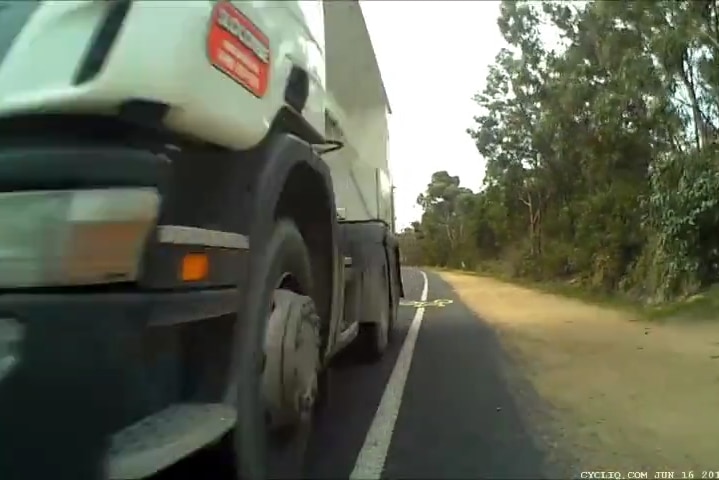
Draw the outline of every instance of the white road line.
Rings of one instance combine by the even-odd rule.
[[[425,308],[421,307],[417,309],[389,380],[385,389],[379,405],[349,479],[373,480],[380,479],[390,444],[395,424],[401,404],[402,398],[410,367],[417,338],[422,321]],[[428,280],[425,272],[420,271],[424,283],[420,300],[426,301],[428,293]]]

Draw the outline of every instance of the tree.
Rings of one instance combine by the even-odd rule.
[[[417,202],[424,210],[421,224],[425,242],[433,246],[432,252],[433,258],[439,265],[445,266],[449,265],[457,266],[462,263],[458,258],[458,253],[460,249],[466,242],[470,222],[468,221],[473,205],[474,197],[472,191],[460,186],[459,176],[450,176],[445,170],[433,174],[425,192],[419,195]]]
[[[486,163],[485,184],[477,195],[461,188],[459,178],[437,171],[418,202],[425,209],[418,229],[425,262],[452,265],[494,262],[509,265],[511,274],[542,279],[570,279],[606,291],[621,290],[659,300],[688,294],[719,278],[719,56],[719,5],[717,1],[675,2],[553,2],[503,1],[497,23],[505,42],[489,71],[484,89],[474,97],[479,109],[470,133]],[[562,45],[548,48],[540,32],[556,31]]]

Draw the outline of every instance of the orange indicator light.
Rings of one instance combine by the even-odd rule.
[[[209,261],[206,254],[188,254],[183,257],[181,274],[183,281],[199,281],[207,278],[209,271]]]

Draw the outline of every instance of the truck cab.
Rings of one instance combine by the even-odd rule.
[[[297,478],[301,473],[308,432],[331,377],[332,360],[342,351],[363,362],[379,361],[388,345],[402,290],[397,242],[394,235],[387,127],[390,108],[358,1],[308,1],[47,0],[0,3],[0,442],[1,478],[143,479],[198,456],[233,466],[241,478]]]

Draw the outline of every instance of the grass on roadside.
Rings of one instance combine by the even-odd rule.
[[[591,304],[613,308],[631,312],[640,319],[651,321],[687,321],[716,320],[719,316],[719,284],[715,285],[700,293],[685,299],[657,305],[647,305],[635,299],[617,294],[610,295],[606,293],[588,290],[577,285],[564,282],[539,282],[523,279],[511,278],[492,272],[478,272],[436,267],[428,267],[432,270],[439,272],[450,272],[478,276],[489,277],[547,293],[576,299]]]
[[[648,319],[655,320],[716,320],[719,316],[719,285],[714,285],[704,291],[683,300],[668,303],[656,306],[645,308],[645,315]]]

